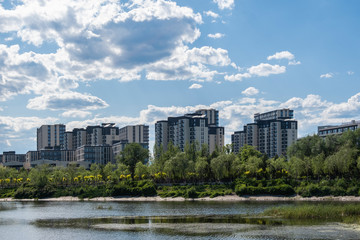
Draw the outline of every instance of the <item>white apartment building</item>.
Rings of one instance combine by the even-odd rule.
[[[155,127],[155,143],[158,147],[162,146],[165,152],[167,149],[167,145],[171,142],[183,152],[186,144],[198,143],[201,147],[204,144],[208,145],[210,153],[215,150],[217,146],[220,150],[224,144],[224,127],[217,127],[218,121],[218,111],[211,109],[208,110],[202,109],[194,113],[178,117],[169,117],[167,121],[165,120],[156,122]],[[206,116],[212,116],[210,121]],[[209,122],[214,123],[213,125],[209,125]]]
[[[254,123],[251,123],[244,126],[244,130],[235,132],[231,137],[234,152],[239,152],[240,148],[246,145],[250,145],[256,147],[260,152],[265,153],[270,157],[285,155],[288,147],[297,140],[297,121],[293,119],[293,110],[287,109],[281,109],[260,114],[258,113],[254,115]]]
[[[131,126],[126,126],[120,129],[119,130],[119,140],[125,140],[129,143],[138,143],[142,144],[147,147],[145,148],[149,149],[149,126],[145,125],[129,125]]]
[[[64,146],[64,141],[65,125],[63,124],[56,124],[54,125],[43,125],[39,128],[37,130],[37,150],[59,146],[62,147]]]

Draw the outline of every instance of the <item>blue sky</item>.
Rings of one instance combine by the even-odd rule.
[[[194,111],[199,108],[210,107],[220,110],[220,124],[225,126],[226,143],[230,143],[230,133],[242,129],[244,124],[251,122],[253,114],[280,108],[294,108],[296,118],[299,122],[299,137],[315,133],[319,125],[338,124],[352,120],[360,120],[360,45],[360,2],[356,0],[271,0],[177,0],[132,0],[126,1],[104,0],[91,1],[79,0],[37,0],[11,1],[0,0],[0,151],[16,150],[19,154],[36,149],[36,128],[44,124],[65,123],[68,129],[107,122],[114,122],[120,127],[131,124],[150,124],[150,145],[154,139],[154,122],[160,120]]]

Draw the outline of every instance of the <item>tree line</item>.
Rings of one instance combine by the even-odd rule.
[[[348,131],[340,135],[331,135],[324,138],[315,135],[302,138],[290,146],[286,156],[277,156],[270,158],[258,151],[253,146],[245,146],[240,149],[239,153],[235,154],[230,144],[209,154],[207,145],[200,146],[196,143],[186,145],[183,152],[171,143],[167,147],[167,151],[163,150],[162,146],[154,148],[154,157],[150,157],[148,151],[135,143],[128,144],[120,155],[116,157],[116,163],[109,163],[105,165],[91,165],[90,169],[72,166],[64,168],[58,167],[41,166],[27,170],[23,169],[17,170],[0,166],[0,185],[3,189],[21,186],[31,186],[39,188],[43,188],[49,185],[58,186],[114,185],[125,182],[130,186],[130,182],[145,181],[149,182],[155,187],[167,185],[186,184],[194,185],[209,184],[227,184],[227,190],[231,189],[239,195],[252,194],[291,194],[295,192],[304,196],[319,195],[359,195],[360,161],[360,130]],[[186,193],[184,189],[176,188]],[[174,191],[170,188],[165,191]]]

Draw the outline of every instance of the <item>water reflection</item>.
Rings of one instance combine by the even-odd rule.
[[[91,202],[30,202],[24,203],[18,202],[0,203],[0,225],[1,239],[55,239],[100,239],[104,238],[117,239],[202,239],[313,239],[359,239],[360,233],[358,225],[345,225],[345,224],[308,221],[290,221],[265,217],[256,214],[262,213],[268,207],[297,204],[297,203],[234,203],[214,202],[209,203],[201,202],[145,202],[141,203]]]

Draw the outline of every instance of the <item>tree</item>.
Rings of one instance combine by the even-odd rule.
[[[246,162],[251,156],[260,157],[262,156],[261,152],[255,149],[255,147],[248,145],[244,145],[240,150],[239,154],[242,161]]]
[[[209,165],[206,157],[198,157],[195,164],[195,168],[196,174],[197,172],[202,180],[203,180],[207,178],[208,169]]]
[[[129,143],[131,144],[127,144],[123,151],[121,153],[120,158],[120,162],[125,164],[130,167],[129,168],[131,174],[134,175],[135,167],[138,162],[145,164],[147,160],[149,157],[149,152],[148,150],[143,148],[140,144],[136,143]]]
[[[135,168],[135,176],[136,174],[139,178],[140,179],[144,177],[147,177],[149,175],[149,171],[148,167],[141,162],[137,162]]]
[[[221,155],[211,160],[211,162],[210,166],[216,180],[221,181],[219,180],[223,179],[225,175],[226,169],[223,163],[223,159],[222,159]]]
[[[187,167],[188,167],[188,161],[186,158],[185,153],[181,152],[180,152],[175,156],[171,158],[167,161],[165,162],[164,169],[165,173],[171,178],[175,180],[184,180]]]

